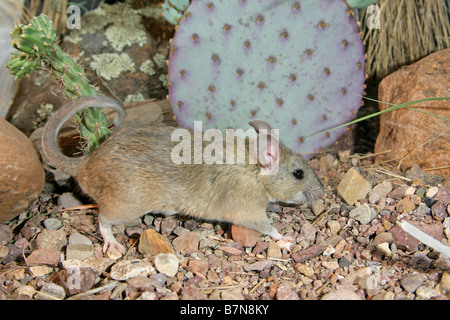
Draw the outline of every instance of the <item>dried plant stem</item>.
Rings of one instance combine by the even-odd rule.
[[[413,62],[431,53],[450,47],[450,39],[449,35],[450,21],[448,13],[450,1],[408,0],[379,0],[380,14],[380,29],[370,29],[366,27],[367,20],[373,19],[373,13],[368,14],[365,9],[360,10],[362,31],[364,35],[364,40],[367,44],[366,49],[367,58],[366,71],[369,77],[381,79],[400,67]]]

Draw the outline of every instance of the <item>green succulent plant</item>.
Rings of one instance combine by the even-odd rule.
[[[77,64],[73,59],[63,52],[57,43],[58,38],[55,27],[50,19],[46,15],[42,14],[32,19],[28,25],[22,24],[18,25],[11,33],[11,45],[18,51],[11,54],[10,58],[6,65],[10,73],[21,79],[27,76],[30,76],[32,72],[42,67],[49,69],[56,80],[61,84],[65,96],[69,99],[74,99],[84,96],[99,95],[98,91],[88,82],[82,67]],[[81,136],[84,142],[83,147],[85,153],[88,153],[96,149],[110,134],[108,118],[102,113],[101,108],[88,108],[81,113],[77,114],[75,118],[78,123]]]

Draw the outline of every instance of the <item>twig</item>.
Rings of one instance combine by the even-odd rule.
[[[241,286],[239,285],[233,285],[231,286],[218,286],[212,287],[196,288],[199,290],[226,290],[236,288]]]
[[[312,223],[313,226],[317,224],[325,218],[327,214],[331,211],[332,208],[329,208],[328,210],[320,214]]]
[[[449,169],[450,167],[450,165],[448,165],[446,166],[438,167],[434,168],[430,168],[422,169],[425,171],[433,171],[438,170]]]
[[[287,259],[283,259],[279,258],[268,257],[267,259],[269,260],[278,261],[284,262],[288,262],[292,260],[291,258]]]
[[[118,281],[113,281],[115,282],[111,282],[103,286],[89,290],[85,292],[82,292],[67,298],[66,300],[75,300],[79,298],[86,297],[97,293],[101,291],[115,288],[119,283]]]
[[[392,152],[392,150],[386,150],[377,153],[373,153],[362,156],[354,155],[353,155],[348,158],[355,158],[359,160],[374,157],[380,155],[386,154]]]
[[[261,278],[263,279],[259,281],[249,292],[249,294],[251,294],[255,291],[257,291],[255,290],[267,280],[265,278]]]
[[[407,181],[411,182],[411,179],[398,175],[388,171],[388,170],[381,168],[379,169],[375,169],[375,171],[388,175],[393,177]]]
[[[76,206],[74,207],[61,209],[55,212],[62,212],[75,210],[79,210],[94,209],[98,208],[100,207],[96,204],[85,204],[87,205]]]

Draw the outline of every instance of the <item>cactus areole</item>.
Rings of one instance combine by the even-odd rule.
[[[169,98],[180,127],[193,129],[194,121],[203,121],[203,129],[216,128],[222,130],[229,128],[249,129],[248,121],[255,119],[265,120],[280,131],[280,137],[284,144],[308,158],[313,153],[334,143],[346,128],[307,138],[316,133],[322,132],[352,120],[361,105],[365,79],[365,64],[363,43],[357,25],[350,12],[349,7],[344,0],[193,0],[181,19],[171,45],[169,64]]]

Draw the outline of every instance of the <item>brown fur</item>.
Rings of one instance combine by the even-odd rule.
[[[228,222],[244,226],[270,235],[277,240],[282,237],[270,224],[265,211],[266,204],[271,201],[280,201],[294,203],[310,201],[321,196],[323,192],[320,182],[314,172],[301,157],[280,143],[280,165],[277,175],[261,175],[261,165],[248,163],[248,156],[245,164],[173,164],[171,157],[171,149],[180,142],[171,141],[172,127],[149,127],[129,128],[116,132],[95,151],[88,155],[77,160],[61,155],[56,146],[56,136],[62,121],[81,109],[107,102],[107,106],[122,110],[121,104],[110,98],[83,98],[68,106],[63,106],[46,125],[43,137],[43,148],[46,155],[54,165],[74,176],[83,190],[97,202],[100,208],[100,225],[106,248],[111,245],[123,251],[122,247],[113,238],[109,228],[113,224],[119,224],[152,211],[167,214],[180,213],[203,219]],[[303,169],[305,179],[298,180],[291,173],[297,169]],[[247,151],[253,139],[246,139],[245,146]],[[234,153],[238,149],[236,140]],[[266,124],[262,122],[253,125]],[[203,143],[204,148],[209,143]]]

